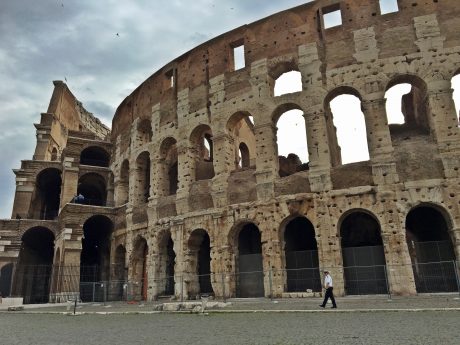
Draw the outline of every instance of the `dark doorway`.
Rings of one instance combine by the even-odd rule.
[[[56,219],[60,205],[61,182],[61,173],[58,169],[48,168],[40,172],[37,176],[34,201],[31,205],[30,215],[32,219],[51,220]]]
[[[455,254],[452,242],[449,235],[449,229],[444,216],[434,207],[424,206],[413,208],[406,217],[406,238],[412,263],[417,292],[421,293],[442,292],[453,292],[458,290],[455,268]]]
[[[175,283],[174,278],[174,274],[175,258],[176,256],[173,248],[174,244],[171,238],[170,236],[167,242],[166,251],[167,256],[166,259],[166,279],[165,294],[168,295],[174,295],[175,291],[174,290]]]
[[[54,235],[49,229],[41,227],[38,227],[27,230],[22,237],[22,240],[17,269],[15,275],[15,282],[14,295],[23,296],[25,304],[42,303],[48,303],[49,299],[50,285],[52,270],[54,251]]]
[[[189,240],[189,250],[195,258],[196,267],[192,267],[195,271],[197,275],[197,287],[191,287],[191,294],[212,294],[213,292],[211,281],[211,270],[210,239],[208,233],[202,229],[197,230],[193,231]]]
[[[2,267],[0,271],[0,297],[9,297],[11,293],[12,276],[14,264],[13,263],[9,263]]]
[[[109,167],[110,156],[105,150],[99,147],[93,146],[94,147],[89,147],[85,149],[81,152],[80,159],[80,164],[84,165],[93,166],[105,167]]]
[[[80,202],[87,205],[100,206],[106,206],[106,195],[107,197],[106,184],[105,179],[101,175],[94,173],[89,173],[82,176],[79,180],[77,193],[82,194],[84,198],[84,200]]]
[[[146,240],[142,237],[138,237],[136,241],[134,246],[133,257],[133,272],[134,284],[133,291],[131,294],[133,299],[142,300],[146,300],[147,298],[148,277],[147,276],[147,267],[148,245]]]
[[[263,276],[264,278],[263,267],[261,237],[260,232],[257,226],[251,223],[250,223],[243,226],[238,236],[237,289],[237,297],[264,297],[264,291]]]
[[[126,274],[126,266],[125,262],[126,258],[126,250],[123,245],[119,245],[115,251],[115,257],[114,262],[113,277],[111,287],[111,296],[113,300],[125,300],[127,296],[126,297],[125,289],[127,289],[126,282],[127,279]]]
[[[287,224],[284,233],[286,267],[287,287],[286,291],[291,292],[304,292],[309,289],[313,291],[321,291],[321,281],[319,271],[319,265],[317,245],[313,224],[306,217],[296,217]]]
[[[102,301],[107,299],[108,283],[110,276],[110,237],[113,227],[111,220],[104,216],[93,216],[86,221],[83,227],[82,249],[80,267],[80,293],[82,301]]]
[[[380,233],[380,227],[375,218],[364,212],[357,211],[348,215],[343,221],[340,228],[345,282],[345,292],[349,295],[376,294],[384,294],[388,293],[386,277],[386,265],[382,239]]]

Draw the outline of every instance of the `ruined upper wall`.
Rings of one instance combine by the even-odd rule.
[[[379,0],[357,0],[351,1],[319,0],[287,10],[228,32],[209,41],[184,54],[168,64],[151,76],[120,104],[113,119],[112,132],[112,140],[122,133],[127,132],[134,119],[138,117],[144,118],[150,116],[153,106],[160,103],[162,116],[171,117],[176,113],[178,96],[181,90],[189,89],[189,105],[192,112],[209,106],[209,85],[212,78],[223,74],[227,100],[250,89],[250,65],[263,59],[268,59],[268,67],[274,67],[270,72],[272,77],[277,78],[276,65],[280,56],[284,62],[290,55],[294,65],[298,60],[298,46],[316,43],[322,64],[320,68],[323,78],[322,83],[327,84],[326,72],[333,69],[359,63],[355,50],[356,32],[361,29],[373,28],[375,40],[371,42],[378,50],[378,58],[404,56],[420,51],[416,27],[424,23],[414,23],[414,18],[429,15],[435,13],[444,41],[442,45],[446,48],[460,45],[458,30],[460,26],[460,11],[457,0],[398,0],[399,12],[380,15]],[[342,25],[324,30],[323,13],[339,7],[341,11]],[[246,68],[233,72],[233,47],[244,43]],[[363,30],[362,50],[366,50],[369,43]],[[170,77],[174,76],[174,87],[170,85]]]
[[[96,135],[99,139],[104,139],[111,131],[98,119],[91,113],[86,110],[69,89],[66,84],[61,81],[54,81],[55,87],[50,102],[47,113],[53,114],[60,124],[70,131],[79,131],[86,130]]]

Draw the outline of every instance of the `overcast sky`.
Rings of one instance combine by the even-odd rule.
[[[220,34],[247,23],[260,19],[276,12],[308,2],[297,0],[269,1],[265,0],[231,0],[227,1],[207,0],[134,0],[130,1],[106,0],[0,0],[0,163],[0,218],[10,218],[15,186],[13,168],[20,168],[20,159],[31,159],[36,144],[34,123],[40,122],[40,113],[47,110],[53,87],[52,80],[63,80],[88,111],[92,112],[109,126],[115,110],[125,97],[154,72],[170,61],[203,42]]]
[[[10,218],[15,186],[13,168],[20,168],[20,159],[31,159],[36,144],[34,123],[40,122],[40,112],[46,112],[53,88],[52,80],[67,80],[67,84],[76,97],[82,102],[87,110],[92,112],[109,126],[116,107],[141,83],[162,66],[195,46],[229,30],[265,17],[273,13],[308,2],[299,0],[268,1],[264,0],[186,0],[134,0],[130,1],[106,0],[0,0],[0,129],[0,218]]]

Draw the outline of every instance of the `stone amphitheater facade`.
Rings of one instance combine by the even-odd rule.
[[[69,275],[62,275],[59,267],[71,267],[74,276],[83,276],[79,268],[85,264],[102,266],[98,280],[121,279],[139,283],[139,295],[148,300],[167,294],[191,298],[205,291],[198,274],[210,274],[206,292],[221,296],[281,296],[290,290],[286,268],[303,268],[288,259],[288,251],[307,251],[317,256],[306,266],[331,271],[338,295],[353,294],[344,260],[346,248],[376,247],[385,267],[386,291],[407,296],[419,292],[414,264],[414,242],[448,241],[444,254],[453,261],[460,256],[460,132],[450,81],[460,70],[460,8],[456,0],[398,0],[398,12],[381,14],[378,0],[317,0],[234,29],[187,52],[153,74],[119,105],[110,131],[82,107],[63,82],[56,82],[48,111],[42,114],[37,128],[37,144],[33,160],[24,160],[16,171],[16,190],[12,219],[0,222],[0,267],[26,264],[53,264],[45,290],[53,297],[79,288],[69,287]],[[343,93],[359,97],[365,122],[370,160],[343,165],[329,102]],[[309,159],[308,166],[278,155],[276,123],[283,112],[299,108],[305,120]],[[401,82],[413,85],[410,93],[403,98],[404,125],[388,125],[384,92]],[[274,97],[274,81],[289,70],[301,72],[302,91]],[[12,269],[10,294],[24,294],[30,281]],[[326,28],[325,15],[339,10],[343,24]],[[244,67],[235,70],[233,52],[236,47],[244,47]],[[252,268],[266,273],[246,281],[240,274]],[[71,202],[77,193],[85,194],[88,203]],[[354,265],[377,265],[369,256]],[[47,245],[28,248],[43,240]],[[98,250],[84,249],[91,244]]]

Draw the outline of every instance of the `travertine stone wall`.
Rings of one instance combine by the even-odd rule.
[[[460,252],[460,209],[459,198],[460,138],[458,118],[452,97],[451,80],[460,70],[460,11],[455,0],[432,2],[398,0],[399,12],[380,15],[378,0],[356,0],[351,3],[337,0],[318,0],[271,16],[228,32],[187,52],[151,76],[120,104],[114,117],[111,135],[111,165],[106,177],[116,205],[104,211],[98,208],[74,209],[65,202],[75,191],[80,169],[74,160],[80,149],[66,150],[48,134],[52,117],[44,115],[35,160],[48,158],[52,141],[59,147],[63,178],[60,223],[65,224],[57,238],[56,247],[69,249],[59,261],[77,263],[80,249],[78,235],[89,216],[103,214],[113,220],[112,251],[119,245],[125,246],[128,277],[136,281],[147,278],[147,299],[164,294],[167,262],[166,244],[173,239],[175,294],[193,298],[197,293],[197,272],[196,243],[191,239],[195,230],[205,230],[210,238],[212,286],[216,296],[237,294],[238,236],[245,224],[254,223],[260,231],[263,270],[271,273],[264,278],[264,294],[280,296],[286,289],[284,232],[289,220],[305,216],[314,226],[320,268],[328,268],[333,276],[337,294],[344,294],[344,272],[340,226],[348,215],[358,211],[371,215],[378,223],[383,244],[390,291],[395,294],[414,294],[416,290],[406,238],[406,217],[410,211],[421,205],[434,208],[444,216],[458,260]],[[359,99],[364,116],[370,161],[343,165],[329,102],[341,94],[351,94]],[[310,169],[280,178],[276,124],[282,113],[293,109],[301,109],[305,120]],[[385,105],[385,91],[399,83],[411,83],[416,91],[410,97],[417,102],[414,112],[426,119],[427,133],[409,126],[389,127]],[[17,190],[13,215],[27,213],[36,174],[22,168],[17,171]],[[291,70],[300,71],[302,78],[302,91],[274,97],[274,82],[280,75]],[[49,114],[63,114],[63,128],[75,130],[68,103],[59,104],[53,93]],[[337,3],[341,11],[343,25],[325,29],[321,14]],[[245,52],[245,68],[233,69],[233,47],[242,44]],[[250,167],[239,168],[238,145],[241,141],[249,146]],[[177,161],[177,193],[170,196],[169,168]],[[141,268],[140,245],[148,246],[145,271]],[[103,131],[96,128],[93,120],[82,119],[98,138]],[[86,215],[74,224],[66,218],[79,211]],[[150,165],[140,172],[139,157],[150,158]],[[149,187],[148,202],[140,202],[144,190]],[[211,139],[212,149],[205,149],[205,136]],[[145,169],[150,170],[150,181],[144,181]],[[253,124],[243,123],[248,115],[253,117]],[[97,138],[89,138],[91,142],[104,146]],[[410,99],[406,96],[405,107],[410,108]]]

